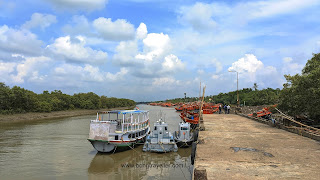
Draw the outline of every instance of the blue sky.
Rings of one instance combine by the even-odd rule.
[[[206,85],[206,96],[236,90],[236,74],[227,71],[231,70],[239,72],[239,88],[249,88],[256,82],[260,88],[281,88],[285,81],[283,74],[299,74],[312,53],[320,53],[320,0],[271,0],[249,1],[241,0],[225,1],[161,0],[157,1],[145,0],[43,0],[8,1],[0,0],[0,81],[10,86],[17,85],[41,94],[45,90],[51,91],[57,89],[69,94],[84,92],[93,92],[111,97],[128,98],[138,101],[163,100],[183,96],[184,91],[189,96],[199,96],[199,81]]]

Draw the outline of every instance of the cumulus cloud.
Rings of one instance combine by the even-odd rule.
[[[118,19],[112,23],[111,18],[107,18],[101,17],[97,19],[96,18],[93,22],[93,25],[101,36],[102,37],[107,40],[113,40],[117,41],[126,40],[130,40],[134,38],[135,36],[135,31],[134,26],[130,23],[123,19]]]
[[[29,31],[24,29],[21,30],[10,28],[6,25],[2,25],[4,26],[0,26],[0,51],[2,51],[8,53],[13,53],[29,55],[40,55],[42,51],[42,50],[41,46],[44,45],[42,41],[37,39],[37,36]]]
[[[135,59],[136,54],[137,56],[138,50],[138,45],[136,41],[123,41],[119,43],[115,50],[115,53],[113,57],[114,61],[116,64],[120,64],[122,66],[132,66],[138,63]]]
[[[124,77],[128,72],[129,71],[125,68],[121,68],[120,71],[114,74],[113,74],[109,72],[107,72],[106,76],[107,80],[113,81],[122,80]]]
[[[147,28],[147,27],[144,23],[140,23],[140,24],[136,31],[136,35],[137,39],[142,39],[146,38],[148,33]]]
[[[171,54],[167,56],[166,56],[163,63],[162,64],[163,70],[166,72],[174,72],[178,70],[182,70],[186,67],[185,66],[180,59],[176,56],[172,54]]]
[[[104,8],[108,1],[109,0],[48,0],[58,9],[64,9],[79,10],[90,11],[103,9]]]
[[[11,79],[10,74],[14,72],[17,64],[16,63],[8,62],[4,62],[0,61],[0,81],[2,82],[6,82],[10,80]]]
[[[275,67],[271,66],[265,66],[261,61],[257,59],[255,55],[251,54],[244,54],[246,55],[235,62],[231,64],[233,65],[227,69],[230,71],[235,71],[239,72],[239,84],[243,87],[251,87],[253,83],[259,82],[258,83],[259,86],[260,84],[262,88],[269,87],[277,87],[282,86],[283,82],[284,82],[283,79]]]
[[[64,37],[60,37],[55,40],[53,44],[47,46],[47,48],[59,57],[61,57],[66,60],[71,61],[77,62],[96,63],[101,63],[106,61],[107,59],[108,54],[105,52],[99,50],[95,50],[89,47],[85,46],[86,44],[85,39],[81,36],[77,36],[75,40],[73,42],[70,37],[71,36],[66,36]]]
[[[37,28],[35,27],[40,27],[42,30],[48,27],[52,24],[57,22],[56,17],[56,16],[48,14],[35,13],[31,15],[31,20],[26,22],[26,23],[22,25],[22,28],[28,29]]]
[[[105,73],[101,71],[100,70],[99,68],[88,64],[83,65],[85,66],[77,65],[67,64],[63,64],[55,68],[53,74],[56,80],[67,81],[69,85],[70,84],[74,84],[71,82],[77,82],[75,83],[84,82],[103,82],[105,79]]]
[[[32,80],[44,78],[41,76],[39,76],[38,71],[43,67],[49,62],[52,60],[48,57],[42,56],[38,57],[29,57],[25,58],[25,60],[19,63],[16,63],[15,69],[17,73],[18,74],[13,74],[13,73],[10,75],[13,82],[18,83],[24,83],[26,78],[27,79],[31,77]]]
[[[137,59],[140,59],[148,61],[152,61],[154,60],[163,58],[166,53],[171,49],[170,40],[169,36],[166,34],[160,33],[151,33],[147,35],[147,37],[143,40],[144,48],[144,53],[140,53],[137,55],[136,56]]]
[[[228,68],[228,71],[236,71],[240,73],[247,72],[251,73],[255,73],[258,70],[262,68],[263,68],[263,63],[259,60],[257,59],[255,55],[251,54],[245,54],[245,57],[243,57],[237,60],[236,62],[232,63],[232,66]]]

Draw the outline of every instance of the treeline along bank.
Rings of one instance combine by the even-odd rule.
[[[46,112],[67,110],[80,109],[98,109],[122,107],[128,107],[135,106],[136,102],[129,99],[100,96],[92,92],[84,93],[79,93],[72,95],[65,94],[58,90],[50,91],[45,91],[41,94],[37,94],[32,91],[16,86],[11,88],[0,82],[0,113],[3,114],[24,113],[29,112]]]
[[[278,108],[289,115],[293,116],[300,115],[312,120],[317,124],[320,124],[320,53],[316,53],[318,54],[313,54],[313,57],[309,60],[307,62],[301,73],[293,75],[286,75],[284,76],[287,82],[283,83],[283,88],[280,90],[279,88],[275,89],[270,88],[258,90],[258,83],[254,84],[253,88],[246,88],[239,90],[240,101],[242,105],[256,106],[261,105],[271,105],[278,104]],[[207,96],[203,99],[207,102],[211,102],[227,104],[237,104],[237,91],[232,91],[234,92],[222,93],[212,96]],[[168,100],[166,100],[173,103],[180,102],[190,102],[195,101],[199,98],[195,97],[187,97],[183,98],[179,98]]]

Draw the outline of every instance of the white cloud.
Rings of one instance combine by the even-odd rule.
[[[35,72],[32,72],[30,77],[29,80],[30,82],[34,82],[39,83],[45,81],[48,77],[48,75],[39,75],[39,72],[37,71],[33,71]]]
[[[58,10],[62,9],[81,10],[90,11],[103,9],[107,3],[109,1],[107,0],[49,0]]]
[[[166,56],[163,63],[162,64],[163,70],[167,72],[175,72],[179,70],[183,70],[185,67],[185,66],[178,57],[172,54],[171,54],[167,56]]]
[[[269,1],[261,0],[259,1],[240,2],[231,4],[223,3],[204,3],[198,2],[192,5],[186,6],[182,6],[178,12],[178,17],[182,24],[189,24],[194,29],[200,31],[215,32],[214,30],[220,31],[245,25],[249,21],[272,17],[280,15],[291,14],[295,13],[303,9],[311,7],[320,4],[319,0],[308,0],[304,1],[298,0],[271,0]],[[237,30],[241,30],[238,27]]]
[[[251,87],[249,86],[252,85],[253,82],[258,83],[259,87],[263,88],[274,87],[282,87],[285,81],[282,75],[278,73],[277,69],[275,67],[271,66],[267,66],[263,68],[263,70],[257,72],[256,75],[256,80],[251,82],[246,80],[246,79],[244,80],[248,83],[247,87]],[[244,78],[246,78],[245,75]]]
[[[4,62],[0,61],[0,80],[1,82],[5,82],[10,81],[11,77],[10,76],[11,72],[12,74],[15,70],[15,68],[17,64],[15,63],[10,62],[8,63],[9,62]]]
[[[216,73],[220,73],[222,71],[223,67],[221,63],[221,62],[216,59],[212,59],[210,65],[213,65],[216,69]]]
[[[140,24],[136,31],[136,35],[137,39],[142,39],[146,38],[148,33],[147,28],[147,27],[144,23],[140,23]]]
[[[119,41],[124,40],[130,40],[134,38],[135,36],[135,31],[134,26],[130,23],[123,19],[117,19],[116,21],[112,22],[110,18],[107,18],[101,17],[97,19],[96,18],[93,22],[93,25],[101,36],[102,37],[107,40]]]
[[[74,43],[71,39],[70,36],[64,36],[66,37],[61,37],[57,38],[53,44],[47,46],[48,49],[52,51],[55,55],[59,56],[66,60],[74,61],[78,62],[95,63],[101,63],[106,61],[108,56],[107,53],[99,50],[95,50],[89,47],[85,47],[86,43],[83,36],[77,36]]]
[[[154,78],[153,82],[152,83],[153,86],[164,86],[164,84],[167,88],[169,85],[176,85],[180,83],[180,82],[171,77],[163,77],[161,78]]]
[[[117,47],[116,47],[114,56],[113,57],[114,61],[116,64],[120,64],[122,66],[128,66],[136,64],[137,62],[135,58],[135,57],[138,52],[138,46],[136,41],[121,41]]]
[[[48,27],[52,24],[57,22],[56,17],[56,16],[48,14],[35,13],[31,15],[31,20],[26,22],[26,23],[22,25],[22,29],[23,28],[29,29],[34,28],[39,26],[42,29],[44,29]]]
[[[282,77],[278,72],[276,68],[272,66],[265,66],[261,61],[257,59],[255,55],[251,54],[245,54],[245,56],[241,58],[237,61],[231,64],[233,65],[227,69],[230,71],[235,71],[239,72],[239,86],[242,87],[251,87],[253,83],[257,83],[259,84],[261,88],[274,87],[281,87],[283,83],[284,82]],[[236,82],[236,78],[234,81]],[[230,72],[229,75],[231,75]]]
[[[240,73],[247,72],[251,73],[255,73],[258,70],[262,68],[263,68],[263,63],[259,60],[257,59],[255,55],[251,54],[245,54],[245,57],[243,57],[237,60],[236,62],[232,63],[232,66],[228,68],[228,71],[236,71]]]
[[[217,23],[213,20],[214,11],[215,9],[213,4],[207,4],[198,2],[192,6],[187,6],[181,7],[180,11],[179,12],[182,23],[187,23],[191,25],[193,29],[202,31],[203,30],[212,30],[217,27]]]
[[[282,71],[283,74],[289,74],[293,75],[298,73],[302,73],[301,72],[304,66],[303,64],[298,64],[298,63],[293,61],[293,58],[289,57],[285,57],[284,59],[283,57],[283,63],[284,61]]]
[[[81,15],[75,15],[74,17],[73,15],[71,22],[63,27],[63,31],[67,34],[80,35],[80,34],[85,35],[93,34],[91,32],[93,28],[91,24],[85,16]]]
[[[36,78],[36,75],[39,79],[38,72],[45,64],[52,60],[50,58],[42,56],[38,57],[29,57],[25,58],[25,60],[20,63],[17,63],[16,66],[17,75],[11,74],[11,76],[13,82],[18,83],[24,83],[25,79],[31,76],[32,80]]]
[[[90,79],[93,79],[95,81],[102,82],[104,80],[103,75],[100,71],[98,67],[94,67],[90,65],[86,64],[84,68],[83,69],[86,75],[88,72],[89,74]]]
[[[257,18],[268,17],[295,12],[304,8],[311,7],[317,4],[319,4],[319,0],[307,0],[303,1],[299,0],[273,0],[271,1],[266,1],[250,2],[246,4],[251,10],[250,12],[249,10],[249,18]]]
[[[23,55],[19,54],[13,54],[10,56],[17,58],[25,58]]]
[[[79,65],[66,64],[62,64],[54,69],[53,74],[54,78],[59,81],[65,81],[69,83],[67,84],[71,84],[75,85],[76,83],[89,82],[103,82],[105,79],[105,73],[101,72],[99,68],[85,63],[84,67]]]
[[[167,34],[159,33],[161,34],[155,33],[151,33],[147,35],[147,37],[143,40],[144,48],[144,54],[140,54],[136,55],[136,58],[148,61],[151,61],[163,58],[166,53],[171,49],[170,40],[169,36]]]
[[[113,81],[122,80],[124,77],[128,72],[129,71],[125,68],[121,68],[120,71],[114,74],[113,74],[109,72],[107,72],[106,76],[107,80]]]
[[[42,46],[43,42],[37,39],[37,36],[29,31],[24,29],[23,30],[19,30],[10,28],[6,25],[2,25],[4,26],[0,26],[0,51],[2,51],[8,53],[20,54],[33,55],[37,55],[41,54],[42,50],[41,46]]]
[[[288,63],[292,61],[293,59],[290,57],[284,57],[283,60],[285,63]]]

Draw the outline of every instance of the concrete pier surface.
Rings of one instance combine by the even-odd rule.
[[[204,121],[205,131],[199,131],[199,139],[200,143],[197,145],[195,162],[194,167],[195,174],[194,179],[203,179],[205,172],[208,179],[301,179],[320,179],[320,142],[292,133],[263,124],[244,117],[232,114],[205,114],[203,117]]]

